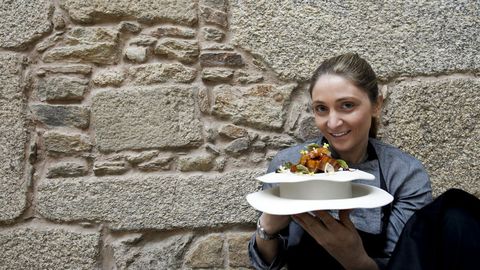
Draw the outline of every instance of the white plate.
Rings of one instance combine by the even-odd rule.
[[[332,173],[319,173],[311,175],[307,174],[299,174],[288,172],[276,173],[274,172],[266,174],[256,178],[258,180],[267,183],[278,183],[289,182],[287,183],[301,182],[313,180],[323,180],[341,182],[345,182],[359,179],[370,180],[374,180],[375,176],[369,173],[359,170],[351,169],[347,171],[339,171]]]
[[[252,207],[262,212],[277,215],[289,215],[318,210],[334,210],[360,208],[374,208],[386,205],[393,201],[393,196],[379,188],[362,184],[352,183],[352,198],[342,199],[318,200],[304,200],[290,199],[279,197],[279,187],[274,187],[270,189],[253,193],[247,195],[247,201]]]

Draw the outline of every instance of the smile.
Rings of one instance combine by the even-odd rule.
[[[334,137],[340,137],[345,135],[349,133],[351,131],[344,131],[346,132],[334,133],[329,133]]]

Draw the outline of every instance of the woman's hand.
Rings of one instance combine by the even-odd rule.
[[[351,210],[339,210],[339,220],[334,219],[327,211],[313,211],[314,217],[308,213],[297,214],[293,216],[294,220],[299,224],[330,254],[347,269],[379,269],[376,264],[367,254],[363,246],[361,238],[349,217]]]
[[[260,224],[264,229],[267,234],[271,235],[279,233],[283,229],[288,226],[291,219],[291,216],[274,215],[263,213],[260,218]],[[267,240],[263,240],[256,234],[256,239],[257,247],[264,261],[270,264],[277,255],[278,253],[278,244],[279,244],[277,239]]]

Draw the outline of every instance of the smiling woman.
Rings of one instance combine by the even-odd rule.
[[[409,235],[420,227],[420,231],[432,239],[437,237],[443,239],[443,235],[430,235],[431,230],[425,228],[425,223],[436,219],[414,218],[414,224],[409,223],[407,237],[403,233],[401,242],[407,244],[397,245],[403,228],[413,214],[431,202],[432,198],[429,176],[420,161],[395,147],[384,143],[376,139],[377,127],[382,105],[382,98],[379,94],[376,75],[367,61],[352,52],[325,60],[313,74],[310,83],[310,92],[316,125],[323,135],[316,140],[282,150],[275,157],[270,164],[268,172],[273,172],[280,166],[289,162],[294,163],[300,158],[299,152],[307,145],[313,143],[330,145],[333,158],[346,160],[349,167],[368,172],[376,177],[373,181],[354,180],[382,189],[394,196],[393,202],[389,205],[379,208],[330,211],[318,210],[292,215],[277,215],[262,213],[257,223],[258,232],[253,235],[249,245],[249,253],[253,266],[259,269],[279,269],[285,264],[291,269],[381,269],[386,267],[392,257],[389,267],[393,269],[437,269],[434,263],[425,259],[413,260],[405,259],[416,255],[404,251],[418,250],[418,244],[424,247],[429,239],[421,239],[412,242]],[[479,207],[454,212],[461,212],[462,224],[471,224],[468,231],[480,231],[480,223],[478,215],[472,216],[480,208],[478,199],[469,198],[470,204]],[[438,200],[418,212],[431,214],[432,210],[448,208],[444,202],[456,201],[451,192],[442,197],[447,199]],[[447,224],[458,224],[450,221],[459,219],[457,214],[446,218],[438,217],[439,220],[450,220],[442,230],[453,239],[458,236],[449,232],[458,231],[458,227],[450,228]],[[480,239],[469,242],[473,243],[464,254],[480,251]],[[276,184],[264,183],[263,190],[274,188]],[[461,193],[455,192],[455,197],[468,197]],[[480,238],[478,232],[473,239]],[[429,247],[437,245],[432,242]],[[443,257],[435,253],[435,257]]]

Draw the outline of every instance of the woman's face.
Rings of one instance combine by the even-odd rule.
[[[312,102],[315,119],[315,123],[330,144],[340,156],[343,159],[350,163],[356,163],[360,162],[366,153],[367,146],[368,142],[369,130],[372,123],[371,118],[374,116],[378,117],[381,105],[381,100],[373,104],[370,100],[366,92],[358,88],[349,81],[341,76],[328,74],[320,76],[312,90]]]

